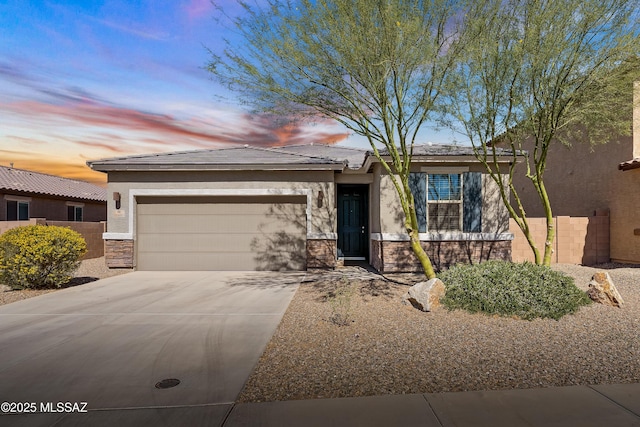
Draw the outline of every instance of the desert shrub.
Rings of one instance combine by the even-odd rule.
[[[339,326],[348,326],[351,322],[351,305],[352,299],[356,291],[356,287],[346,279],[342,278],[336,285],[335,289],[327,298],[331,308],[331,312],[330,321]]]
[[[85,240],[80,234],[68,228],[53,226],[34,225],[11,229],[0,236],[0,281],[14,289],[35,288],[49,288],[60,287],[68,282],[79,265],[79,258],[87,252],[87,246]]]
[[[441,302],[449,309],[463,309],[473,313],[480,312],[487,314],[516,317],[529,320],[536,318],[546,318],[559,319],[564,315],[576,312],[580,307],[591,302],[586,293],[576,287],[572,277],[544,266],[527,263],[514,263],[503,261],[489,261],[480,264],[472,265],[458,265],[440,274],[440,279],[446,284],[446,293]]]

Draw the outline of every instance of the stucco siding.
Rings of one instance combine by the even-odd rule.
[[[483,233],[495,233],[497,234],[509,232],[509,214],[500,194],[499,186],[488,174],[482,174],[482,218],[481,227]],[[503,179],[506,180],[506,176],[502,175]]]
[[[311,171],[279,171],[269,172],[261,171],[219,172],[110,172],[108,187],[108,233],[135,233],[135,226],[135,206],[130,206],[132,194],[139,190],[154,193],[150,190],[173,191],[175,196],[180,195],[180,190],[186,190],[197,193],[200,189],[205,196],[208,190],[238,190],[238,195],[242,195],[242,190],[276,190],[309,191],[311,203],[310,209],[312,221],[309,229],[311,233],[336,233],[335,204],[335,185],[333,181],[333,171]],[[121,209],[116,210],[115,202],[111,195],[115,192],[121,193]],[[129,230],[129,221],[133,217],[133,229]]]
[[[381,211],[380,206],[381,184],[381,175],[380,171],[382,167],[378,164],[375,164],[373,168],[373,181],[370,187],[370,201],[369,205],[370,209],[370,232],[375,233],[381,233],[381,217],[380,219]]]
[[[611,259],[614,261],[640,263],[640,168],[627,171],[617,171],[617,187],[615,196],[611,202],[610,209],[611,233]]]
[[[379,204],[374,207],[373,218],[379,217],[379,231],[372,227],[372,232],[396,234],[405,234],[404,221],[404,214],[395,188],[389,175],[383,172],[374,182],[374,195],[379,181]],[[506,233],[509,229],[509,214],[500,196],[498,185],[488,175],[482,174],[482,217],[481,228],[483,233]],[[475,165],[468,171],[473,172],[484,171],[482,165]]]
[[[386,233],[401,234],[406,232],[404,225],[405,217],[396,188],[395,187],[391,176],[383,172],[380,177],[379,209],[380,213],[380,233]]]
[[[584,217],[594,215],[595,210],[604,209],[610,206],[619,190],[620,178],[619,164],[633,158],[633,142],[631,137],[622,137],[605,145],[590,146],[584,142],[575,141],[570,148],[557,142],[552,144],[548,154],[544,180],[554,216],[579,216]],[[526,166],[522,164],[517,167],[514,183],[529,217],[544,217],[545,213],[536,191],[529,179],[525,176]],[[531,146],[525,145],[525,149],[532,150]]]

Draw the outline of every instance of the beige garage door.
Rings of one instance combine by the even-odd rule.
[[[137,214],[136,257],[138,270],[304,270],[306,261],[306,197],[253,197],[147,197],[137,199]]]

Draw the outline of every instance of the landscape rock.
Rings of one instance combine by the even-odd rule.
[[[425,282],[420,282],[412,286],[403,297],[402,300],[404,304],[410,304],[421,311],[429,312],[440,306],[440,299],[445,295],[445,284],[440,280],[435,278]]]
[[[588,296],[595,302],[616,307],[622,307],[624,302],[613,282],[610,276],[607,272],[596,272],[593,276],[591,281],[589,284],[589,288],[587,292]]]

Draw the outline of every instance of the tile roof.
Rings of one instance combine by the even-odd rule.
[[[345,147],[325,144],[311,143],[312,144],[293,145],[280,147],[276,147],[278,151],[283,151],[287,152],[313,156],[318,156],[341,162],[346,161],[350,169],[359,169],[363,164],[366,157],[367,150],[349,147]]]
[[[79,199],[106,202],[106,189],[102,187],[82,181],[74,180],[46,174],[25,170],[2,166],[0,166],[0,191],[13,191],[62,197],[73,199]]]
[[[296,153],[295,151],[288,152],[281,148],[265,148],[249,146],[227,148],[152,154],[104,159],[87,162],[89,166],[97,170],[102,170],[105,165],[110,170],[109,166],[186,166],[192,168],[209,165],[214,166],[281,165],[333,165],[338,166],[343,165],[343,161],[323,157],[316,155]]]
[[[303,144],[268,148],[249,146],[227,148],[141,155],[104,159],[86,162],[93,169],[105,172],[115,170],[146,170],[180,168],[192,170],[230,168],[236,167],[240,168],[249,166],[264,169],[292,166],[315,168],[343,169],[346,165],[349,169],[360,169],[368,157],[373,156],[372,152],[361,149],[322,144]],[[473,149],[467,146],[432,144],[434,145],[415,145],[414,156],[474,156]],[[510,150],[498,148],[498,155],[512,155]],[[386,155],[387,150],[380,150],[381,155]]]
[[[618,165],[618,169],[624,171],[640,168],[640,158],[634,158],[634,159],[621,163]]]
[[[415,145],[413,153],[414,156],[474,156],[474,152],[471,146],[437,144],[436,144],[426,144],[422,145]],[[496,148],[496,154],[501,155],[512,155],[512,150],[501,148]],[[382,155],[388,155],[388,150],[384,149],[378,151]],[[369,152],[372,156],[372,152]],[[517,153],[520,155],[523,153]]]

